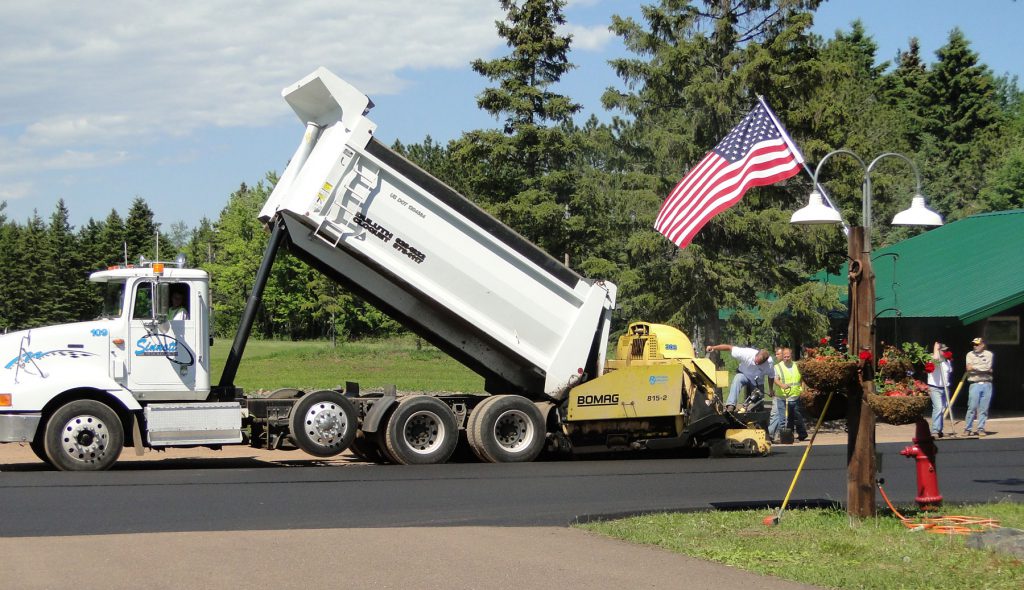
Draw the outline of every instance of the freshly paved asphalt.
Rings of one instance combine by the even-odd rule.
[[[587,460],[494,465],[468,463],[431,466],[322,465],[298,461],[302,466],[274,467],[253,460],[237,459],[119,463],[116,470],[102,473],[61,473],[42,470],[40,465],[5,465],[0,477],[0,538],[162,532],[462,526],[563,526],[575,520],[661,510],[686,510],[776,504],[785,494],[804,447],[776,446],[773,456],[762,458]],[[992,438],[981,440],[941,440],[938,462],[940,489],[948,502],[999,500],[1024,501],[1024,438]],[[796,501],[842,502],[846,496],[845,446],[815,446],[793,495]],[[879,444],[886,490],[895,503],[912,503],[916,491],[914,462],[897,454],[906,443]]]
[[[75,588],[134,589],[142,582],[149,589],[262,587],[487,588],[549,588],[553,585],[600,589],[685,587],[699,589],[754,587],[764,590],[804,590],[807,586],[564,527],[575,519],[669,509],[694,509],[775,503],[784,496],[804,446],[777,446],[771,458],[597,460],[517,465],[458,464],[423,467],[366,465],[344,456],[319,462],[301,454],[230,447],[221,452],[181,449],[135,457],[128,450],[113,472],[86,474],[49,472],[24,446],[0,444],[0,588]],[[1024,502],[1024,419],[1016,418],[991,423],[998,436],[982,440],[942,440],[939,458],[940,486],[948,501],[1005,499]],[[841,500],[845,497],[845,434],[839,432],[821,435],[793,496],[798,500]],[[913,427],[878,427],[887,492],[900,504],[914,500],[914,462],[897,455],[913,434]]]

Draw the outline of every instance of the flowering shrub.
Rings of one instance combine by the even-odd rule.
[[[880,378],[885,379],[898,380],[911,378],[926,379],[925,363],[931,362],[931,355],[920,346],[915,343],[904,343],[901,348],[888,344],[882,343],[883,349],[882,354],[877,363],[877,373]]]
[[[857,359],[846,352],[846,340],[841,341],[839,348],[832,345],[830,338],[826,336],[820,339],[818,348],[807,348],[803,357],[798,363],[803,380],[808,389],[825,396],[832,391],[844,395],[848,388],[858,386]],[[805,400],[805,407],[809,407]]]
[[[927,384],[919,380],[915,379],[903,380],[899,381],[890,379],[886,379],[880,382],[876,380],[876,389],[879,395],[890,397],[910,397],[927,396],[929,392]]]
[[[806,359],[833,362],[847,362],[855,360],[846,350],[846,339],[842,340],[838,349],[832,345],[830,337],[826,336],[819,340],[819,347],[815,348],[806,348],[804,358]]]
[[[887,345],[883,343],[884,348],[882,355],[877,364],[878,371],[875,382],[875,388],[878,394],[888,397],[915,397],[928,395],[928,385],[924,382],[927,374],[936,368],[931,354],[921,346],[915,343],[905,343],[899,348],[893,345]]]

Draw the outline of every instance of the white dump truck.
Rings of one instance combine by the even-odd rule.
[[[375,124],[365,116],[373,105],[365,95],[322,67],[282,92],[306,129],[300,144],[259,215],[271,235],[219,383],[211,384],[209,350],[211,345],[209,276],[204,271],[185,268],[184,261],[117,265],[90,275],[105,288],[103,314],[93,321],[32,329],[0,336],[0,442],[29,444],[40,459],[64,471],[109,469],[126,445],[136,449],[241,444],[276,447],[286,441],[315,456],[332,456],[349,449],[364,458],[406,464],[446,462],[461,443],[485,462],[531,461],[544,450],[579,452],[597,450],[692,447],[724,442],[754,452],[766,452],[763,434],[725,413],[715,389],[725,378],[708,359],[697,359],[688,337],[671,327],[637,322],[619,341],[615,359],[605,359],[617,288],[612,283],[584,278],[506,227],[460,194],[375,140]],[[233,384],[271,266],[281,245],[484,377],[487,395],[420,394],[399,396],[392,388],[370,394],[351,382],[342,390],[280,390],[265,398],[248,398]]]

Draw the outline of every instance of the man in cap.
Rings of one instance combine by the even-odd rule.
[[[967,412],[965,418],[965,435],[986,436],[985,427],[988,415],[988,411],[993,393],[992,387],[993,367],[993,352],[987,351],[984,340],[979,337],[972,340],[973,350],[967,354],[966,361],[967,380],[970,382]],[[977,429],[971,431],[976,416],[978,420]]]
[[[946,395],[952,372],[952,365],[949,359],[948,346],[939,342],[934,342],[932,357],[933,361],[930,365],[931,369],[928,373],[927,382],[932,403],[932,412],[931,433],[933,437],[939,438],[943,437],[943,416],[946,404]]]

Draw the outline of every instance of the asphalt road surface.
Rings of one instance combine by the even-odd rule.
[[[233,459],[175,462],[119,463],[113,471],[98,473],[63,473],[30,469],[0,472],[0,537],[20,537],[165,532],[456,526],[562,526],[575,520],[656,511],[777,505],[784,496],[804,448],[776,446],[772,457],[762,458],[581,460],[522,464],[453,464],[429,466],[381,466],[365,464],[284,467]],[[1024,502],[1024,438],[983,440],[942,440],[938,460],[940,489],[947,502],[1000,500]],[[815,446],[793,495],[797,503],[844,502],[846,495],[845,446]],[[897,454],[906,444],[878,444],[886,490],[895,503],[912,503],[916,492],[914,461]]]

